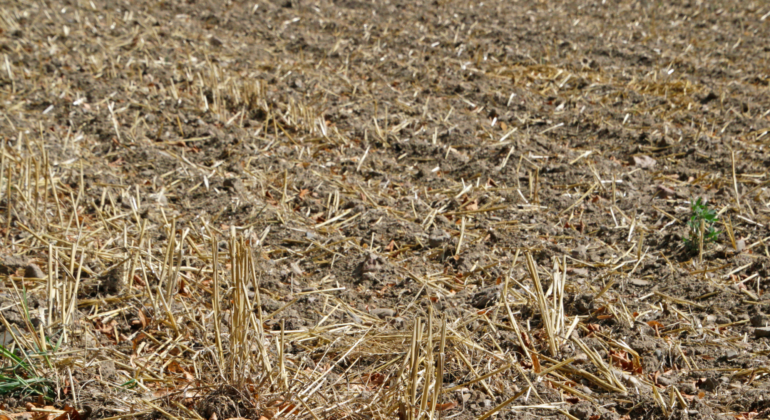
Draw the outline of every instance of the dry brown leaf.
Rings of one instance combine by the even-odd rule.
[[[654,328],[658,328],[662,329],[665,328],[664,325],[657,321],[653,320],[647,322],[647,325]]]
[[[79,411],[73,407],[69,406],[65,406],[64,413],[54,418],[54,420],[86,420],[90,414],[90,409],[84,410],[84,414],[82,416]]]
[[[531,356],[533,364],[533,369],[535,373],[540,373],[541,369],[541,365],[540,364],[539,359],[536,353],[531,353]]]
[[[138,312],[139,319],[141,323],[142,327],[142,328],[146,328],[148,325],[148,319],[144,313],[144,311],[140,309]]]

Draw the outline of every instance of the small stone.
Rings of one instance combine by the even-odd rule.
[[[45,274],[39,266],[35,264],[30,264],[25,267],[24,277],[27,278],[45,278],[46,276]]]
[[[15,325],[11,325],[13,332],[7,330],[5,326],[0,326],[0,345],[4,346],[8,346],[14,342],[13,334],[19,335],[23,335],[22,334]]]
[[[746,243],[744,239],[740,239],[736,241],[736,251],[741,252],[743,252],[746,248]]]
[[[763,327],[759,328],[755,328],[755,337],[758,338],[766,338],[770,337],[770,327]]]
[[[750,321],[753,327],[757,328],[766,327],[768,326],[767,319],[764,315],[760,314],[752,317],[751,317]]]
[[[577,365],[587,363],[589,360],[588,356],[584,353],[581,352],[574,356],[574,359],[573,364]]]

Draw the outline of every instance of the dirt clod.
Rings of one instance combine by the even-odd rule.
[[[233,192],[240,193],[244,192],[244,186],[243,182],[239,179],[235,178],[229,178],[223,181],[223,187],[228,190]]]
[[[474,294],[471,300],[471,305],[475,308],[479,309],[483,309],[493,305],[499,301],[500,295],[501,287],[497,286],[493,286],[480,290]]]
[[[99,291],[104,294],[109,295],[115,295],[120,294],[125,286],[123,278],[123,270],[120,268],[116,268],[109,271],[99,278]]]
[[[599,412],[598,408],[594,407],[594,405],[587,401],[581,401],[576,404],[572,405],[569,409],[569,413],[573,416],[581,420],[588,420],[594,416],[598,416]]]
[[[46,276],[42,269],[37,265],[35,264],[30,264],[25,267],[24,276],[24,277],[29,278],[45,278]]]
[[[15,274],[16,271],[20,269],[28,266],[28,261],[20,257],[4,254],[0,254],[0,274],[9,275]]]
[[[450,238],[449,234],[445,231],[436,227],[429,236],[429,246],[433,248],[437,248],[442,246],[448,242]]]

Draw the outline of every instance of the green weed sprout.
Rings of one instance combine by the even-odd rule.
[[[706,203],[704,203],[700,197],[696,200],[691,202],[691,216],[687,223],[688,231],[688,236],[684,238],[685,245],[691,250],[697,250],[700,246],[700,229],[701,221],[705,222],[705,228],[703,236],[704,246],[709,243],[716,242],[721,231],[716,230],[714,226],[717,221],[716,213],[713,209],[709,209]]]
[[[35,395],[40,396],[47,400],[52,401],[55,395],[54,388],[54,382],[48,378],[39,376],[37,370],[31,365],[33,361],[30,355],[42,356],[49,368],[53,368],[47,350],[38,348],[36,352],[30,353],[18,348],[13,352],[0,343],[0,397],[12,395],[24,397]],[[30,326],[31,320],[29,311],[28,298],[26,288],[23,288],[21,296],[21,302],[22,312]],[[58,342],[54,346],[46,336],[45,341],[54,352],[58,352],[64,335],[60,335]]]
[[[52,381],[46,378],[36,376],[34,371],[28,363],[29,359],[19,354],[12,352],[0,344],[0,359],[10,363],[5,363],[0,366],[0,399],[5,396],[12,395],[26,396],[33,395],[43,396],[46,400],[51,400],[54,394]]]

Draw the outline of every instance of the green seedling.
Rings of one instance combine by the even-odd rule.
[[[716,242],[721,231],[716,230],[714,227],[717,221],[717,216],[714,210],[708,208],[707,204],[703,202],[700,197],[696,200],[691,202],[691,216],[687,223],[688,231],[688,236],[684,238],[685,245],[691,250],[696,250],[700,248],[701,233],[700,233],[702,221],[705,228],[703,234],[703,245],[713,242]]]
[[[53,384],[51,380],[36,375],[35,372],[28,363],[29,359],[17,353],[22,351],[13,352],[0,345],[0,361],[5,360],[5,362],[0,364],[0,396],[8,396],[12,395],[24,397],[35,395],[41,396],[48,401],[54,396]]]
[[[7,349],[4,345],[0,345],[0,396],[6,396],[13,395],[22,397],[35,396],[40,396],[49,401],[55,396],[53,381],[40,375],[38,370],[32,364],[36,361],[42,359],[49,368],[53,368],[47,348],[57,353],[61,345],[64,334],[60,334],[58,342],[54,345],[50,342],[49,337],[44,337],[44,344],[40,344],[43,348],[37,346],[33,352],[28,352],[19,347],[14,350]],[[20,292],[20,306],[28,328],[34,328],[30,315],[27,292],[25,288]]]

